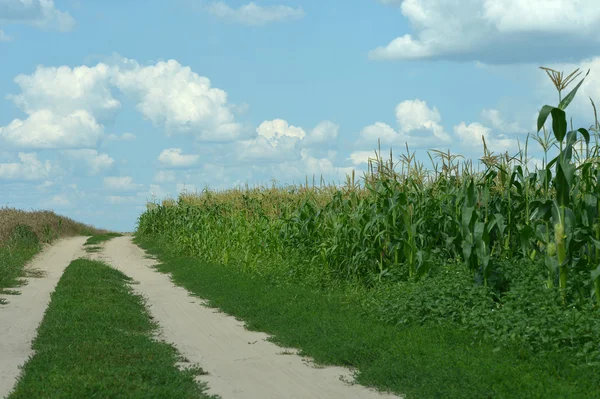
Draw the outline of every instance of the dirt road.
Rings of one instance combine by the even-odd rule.
[[[200,365],[208,374],[197,377],[208,384],[210,394],[219,394],[223,399],[244,398],[284,399],[289,398],[333,399],[364,398],[397,398],[397,396],[382,394],[359,385],[353,385],[343,381],[352,381],[352,375],[349,370],[337,367],[317,368],[301,357],[266,340],[267,334],[247,331],[242,323],[229,316],[204,306],[200,299],[190,296],[186,290],[173,284],[167,275],[155,271],[152,267],[156,261],[147,258],[145,252],[131,242],[131,237],[125,236],[108,241],[101,252],[87,255],[92,259],[102,260],[139,282],[131,287],[146,298],[149,311],[161,328],[161,338],[174,345],[190,363]],[[33,266],[50,272],[44,279],[34,279],[23,290],[23,294],[0,311],[0,398],[10,390],[18,373],[18,365],[22,364],[31,352],[30,343],[48,302],[49,295],[55,286],[61,273],[76,254],[81,254],[81,247],[85,238],[62,241],[37,259]]]

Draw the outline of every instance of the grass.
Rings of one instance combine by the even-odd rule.
[[[52,242],[61,237],[103,234],[107,231],[97,229],[91,226],[76,222],[68,218],[63,217],[49,211],[26,211],[3,207],[0,211],[0,295],[14,292],[6,289],[21,286],[24,282],[23,277],[28,277],[24,267],[42,248],[43,244]],[[5,300],[0,299],[0,303],[6,303]]]
[[[204,388],[194,381],[194,377],[202,372],[198,368],[180,371],[174,364],[181,359],[172,346],[152,339],[157,327],[149,317],[142,298],[133,294],[128,284],[132,280],[101,262],[79,259],[69,265],[57,286],[33,344],[36,353],[24,366],[23,373],[9,399],[26,398],[89,398],[93,397],[146,398],[207,398],[203,393]]]
[[[318,363],[340,365],[358,369],[357,382],[404,395],[408,398],[587,398],[600,398],[600,385],[596,368],[580,369],[572,366],[569,357],[555,353],[536,356],[516,349],[497,350],[494,345],[475,341],[472,335],[451,325],[437,325],[412,323],[404,326],[395,326],[358,311],[356,300],[348,291],[332,289],[327,292],[296,284],[277,283],[255,274],[245,273],[239,269],[201,260],[194,257],[175,255],[168,243],[137,236],[136,242],[160,259],[158,270],[172,275],[174,282],[203,298],[208,299],[211,305],[246,322],[249,329],[266,332],[274,336],[273,341],[285,347],[301,348],[301,354],[314,358]]]
[[[122,234],[118,233],[104,233],[102,234],[98,234],[91,237],[87,239],[84,245],[87,246],[96,246],[113,238],[122,236]]]

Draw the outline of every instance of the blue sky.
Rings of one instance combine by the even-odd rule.
[[[334,1],[294,0],[154,1],[0,0],[0,204],[25,209],[48,209],[96,226],[130,232],[149,198],[176,197],[182,189],[229,188],[242,184],[303,182],[307,175],[338,183],[354,169],[362,173],[379,137],[384,151],[392,147],[397,155],[405,152],[405,141],[429,170],[428,149],[449,150],[475,160],[483,155],[481,134],[495,153],[518,152],[517,139],[523,144],[527,133],[535,133],[535,117],[543,104],[557,104],[557,94],[546,74],[537,67],[544,65],[568,73],[577,68],[591,72],[568,112],[577,127],[594,123],[588,96],[600,102],[600,9],[594,0],[464,0],[414,0],[364,0]],[[531,166],[542,159],[535,142],[530,147]]]

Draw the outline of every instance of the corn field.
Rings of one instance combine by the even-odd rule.
[[[418,279],[429,274],[435,265],[448,261],[460,261],[473,278],[473,283],[493,287],[501,277],[496,265],[499,260],[539,263],[547,290],[558,290],[565,304],[575,299],[600,303],[600,163],[598,139],[600,129],[593,100],[595,124],[589,128],[570,128],[565,111],[587,75],[563,99],[562,92],[579,74],[577,70],[565,78],[559,72],[543,67],[560,94],[558,106],[544,105],[539,112],[537,134],[528,136],[523,149],[513,156],[491,153],[484,138],[483,172],[475,172],[472,162],[460,161],[460,155],[431,150],[428,154],[435,169],[427,172],[408,150],[396,162],[392,152],[385,156],[376,150],[367,171],[360,179],[349,175],[346,184],[338,186],[321,184],[281,187],[261,187],[183,194],[176,200],[150,204],[138,221],[138,234],[162,238],[177,251],[224,264],[234,263],[258,273],[264,268],[295,256],[303,259],[305,270],[289,270],[290,274],[314,274],[322,278],[359,282],[372,286],[384,281]],[[530,139],[536,140],[544,152],[543,164],[532,171],[528,167]],[[547,159],[554,147],[559,154]],[[552,135],[544,126],[551,121]]]

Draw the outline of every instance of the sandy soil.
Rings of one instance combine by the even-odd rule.
[[[28,278],[28,284],[17,289],[22,295],[12,295],[2,296],[10,302],[5,305],[0,305],[0,398],[7,396],[12,389],[20,372],[19,367],[24,364],[33,353],[31,343],[36,335],[36,331],[42,319],[50,299],[50,295],[54,290],[62,274],[71,261],[86,255],[82,247],[87,237],[77,237],[60,240],[53,245],[46,248],[31,261],[27,268],[44,272],[44,277]]]
[[[155,271],[150,267],[157,262],[146,257],[145,252],[131,242],[131,237],[125,236],[108,241],[103,251],[89,256],[105,261],[140,283],[131,286],[138,293],[146,297],[149,311],[162,330],[162,339],[175,345],[183,356],[190,362],[200,366],[209,374],[197,377],[208,384],[210,394],[219,394],[223,399],[242,398],[282,399],[289,398],[331,399],[366,398],[396,398],[397,396],[382,394],[359,385],[354,385],[340,380],[353,381],[350,370],[338,367],[319,368],[312,366],[308,360],[297,355],[266,340],[267,334],[247,331],[241,322],[232,317],[203,306],[203,301],[190,295],[185,289],[175,286],[167,275]]]

